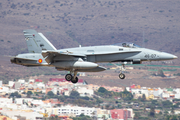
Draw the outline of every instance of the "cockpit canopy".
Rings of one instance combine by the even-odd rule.
[[[121,43],[113,44],[115,45],[124,47],[133,48],[141,48],[141,47],[133,43],[128,42],[125,42]]]

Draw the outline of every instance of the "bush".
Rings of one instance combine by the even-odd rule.
[[[168,100],[164,101],[162,101],[162,103],[163,107],[168,108],[172,107],[172,102],[171,102]]]
[[[98,90],[98,92],[102,93],[106,93],[107,91],[104,87],[100,87]]]
[[[78,92],[76,91],[72,91],[70,95],[72,97],[79,97],[80,96]]]
[[[32,91],[28,91],[27,94],[28,98],[29,97],[33,94]]]
[[[47,94],[48,96],[53,97],[54,95],[55,94],[51,91],[50,90]]]
[[[13,98],[15,97],[18,98],[21,98],[21,95],[17,92],[13,92],[15,93],[11,93],[10,96],[10,97],[14,97]]]

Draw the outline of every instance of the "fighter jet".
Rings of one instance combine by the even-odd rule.
[[[141,47],[133,43],[125,42],[112,45],[108,45],[94,46],[83,47],[79,46],[80,47],[61,49],[57,50],[42,33],[38,33],[34,30],[30,29],[23,31],[27,45],[29,53],[22,54],[18,54],[18,55],[13,57],[9,60],[13,63],[20,65],[27,66],[42,66],[55,67],[57,70],[62,71],[70,71],[70,73],[65,76],[66,81],[70,81],[73,83],[77,83],[78,81],[77,73],[80,72],[98,72],[106,70],[106,68],[102,66],[99,66],[98,63],[109,63],[120,62],[123,64],[122,65],[119,76],[120,80],[125,78],[125,74],[123,72],[124,69],[126,64],[140,64],[144,61],[152,61],[169,60],[178,58],[177,56],[167,53],[149,49],[145,48],[141,48]]]

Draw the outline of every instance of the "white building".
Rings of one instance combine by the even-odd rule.
[[[175,94],[175,98],[174,96],[175,99],[180,99],[180,93]]]
[[[130,87],[126,87],[127,92],[128,91],[131,91],[131,88]]]
[[[21,83],[19,82],[15,82],[14,87],[14,89],[19,89],[21,87]]]
[[[25,80],[21,79],[19,79],[18,82],[22,84],[25,84]]]
[[[156,97],[162,97],[163,90],[159,88],[157,91],[153,91],[153,95]]]
[[[41,82],[39,83],[37,83],[36,86],[41,89],[45,89],[45,84]]]
[[[3,82],[2,81],[1,79],[0,81],[0,87],[1,87]]]
[[[149,95],[149,91],[146,89],[131,89],[131,93],[134,94],[142,94],[143,95],[144,93],[147,98]]]
[[[177,88],[172,90],[176,92],[176,93],[180,93],[180,88]]]
[[[162,94],[162,98],[169,98],[170,96],[170,94],[163,92]]]
[[[23,104],[23,100],[25,102],[24,98],[16,98],[15,100],[16,104]]]
[[[65,91],[64,94],[66,96],[70,96],[71,91],[70,93],[70,91]]]
[[[17,116],[25,117],[26,119],[27,120],[40,120],[37,118],[41,118],[42,120],[43,116],[43,115],[39,113],[35,112],[27,112],[20,110],[14,110],[14,111],[6,109],[1,109],[3,110],[0,110],[1,113],[10,117],[11,118],[15,118]]]
[[[12,98],[0,98],[0,107],[2,107],[6,104],[12,104]]]
[[[0,92],[1,93],[10,93],[10,89],[7,87],[1,87]]]
[[[60,90],[56,87],[55,87],[51,90],[55,95],[58,93],[56,92]]]
[[[11,81],[10,80],[8,86],[10,87],[14,87],[13,86],[15,82]]]
[[[44,104],[42,100],[33,100],[30,102],[34,105],[40,106],[44,106],[42,105]]]
[[[87,115],[91,117],[95,115],[96,115],[97,112],[95,108],[82,107],[74,106],[66,105],[68,106],[63,106],[58,108],[54,108],[57,109],[58,115],[66,115],[73,114],[77,116],[81,115],[82,114]]]
[[[30,82],[34,83],[35,80],[33,79],[29,79],[29,84]]]
[[[80,95],[82,97],[89,96],[87,97],[92,97],[94,95],[94,91],[91,89],[86,88],[88,87],[81,87],[77,89],[77,91]]]

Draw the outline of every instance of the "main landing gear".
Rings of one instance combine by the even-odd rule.
[[[71,81],[73,83],[77,83],[78,81],[77,72],[75,71],[76,72],[70,71],[70,74],[67,74],[65,77],[65,78],[67,81]],[[71,74],[74,73],[74,75]]]

